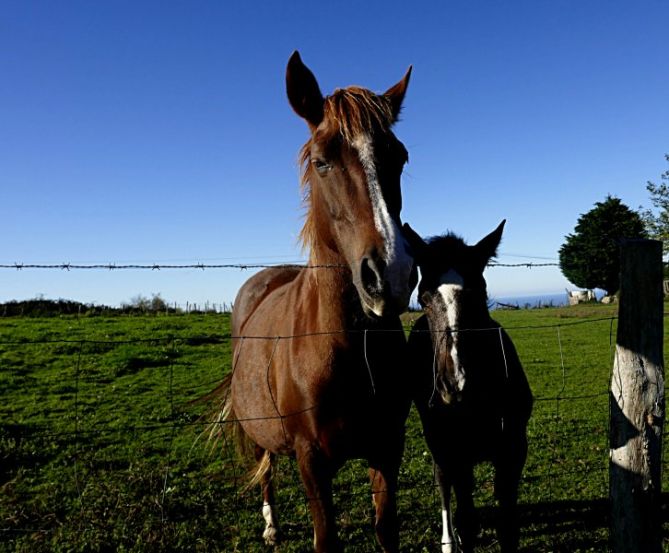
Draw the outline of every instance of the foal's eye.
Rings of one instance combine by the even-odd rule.
[[[328,163],[322,160],[316,159],[312,161],[312,163],[319,175],[323,176],[330,170],[332,166]]]

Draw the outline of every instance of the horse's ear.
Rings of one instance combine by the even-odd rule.
[[[324,100],[316,79],[313,74],[303,63],[297,50],[295,50],[289,59],[286,71],[286,85],[288,98],[291,106],[298,115],[306,120],[310,127],[314,128],[318,126],[323,118],[323,106]]]
[[[427,249],[427,245],[425,241],[412,229],[408,223],[403,223],[402,232],[411,249],[414,258],[418,264],[421,264],[425,257]]]
[[[497,250],[501,241],[502,235],[506,220],[502,220],[502,221],[495,230],[481,240],[474,246],[476,253],[481,265],[481,270],[483,270],[490,260],[497,256]]]
[[[396,121],[401,110],[403,100],[409,83],[412,70],[412,66],[409,67],[403,78],[396,84],[387,90],[383,95],[390,100],[393,116],[393,120]]]

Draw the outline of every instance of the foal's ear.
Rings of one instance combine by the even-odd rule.
[[[396,84],[387,90],[383,95],[390,100],[393,116],[393,121],[396,121],[401,110],[403,100],[409,83],[412,70],[412,66],[409,67],[403,78]]]
[[[289,59],[286,71],[286,85],[288,98],[291,105],[295,112],[301,117],[305,119],[312,129],[318,126],[323,118],[323,106],[324,100],[318,84],[313,74],[303,63],[297,50],[295,50]]]
[[[503,220],[495,230],[481,240],[474,246],[476,253],[481,265],[481,270],[483,270],[490,260],[492,258],[496,257],[498,247],[501,241],[502,235],[506,220]]]
[[[410,247],[414,258],[419,265],[424,259],[426,254],[427,246],[426,242],[412,229],[408,223],[403,223],[402,232]]]

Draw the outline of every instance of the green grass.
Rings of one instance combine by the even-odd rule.
[[[205,405],[192,402],[213,388],[230,369],[229,319],[227,315],[75,317],[0,320],[0,551],[263,551],[261,505],[257,491],[241,493],[247,472],[224,441],[213,450],[203,437]],[[607,551],[606,499],[608,492],[608,391],[615,334],[615,307],[586,306],[580,307],[495,312],[495,316],[510,332],[526,369],[536,400],[529,428],[530,452],[521,488],[523,550],[528,551]],[[432,479],[432,463],[422,438],[417,417],[413,411],[408,424],[408,443],[402,468],[399,504],[403,550],[411,552],[438,551],[440,532],[439,500]],[[376,551],[370,498],[364,463],[352,461],[340,472],[336,484],[340,536],[350,551]],[[278,481],[279,512],[284,540],[278,552],[311,551],[311,526],[307,505],[292,459],[281,458]],[[492,467],[483,465],[477,469],[476,503],[482,508],[483,528],[480,551],[497,551],[493,527]]]

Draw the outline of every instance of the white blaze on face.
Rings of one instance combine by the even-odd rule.
[[[449,271],[441,275],[438,291],[443,301],[446,312],[446,321],[449,330],[454,331],[451,335],[452,340],[450,353],[455,371],[454,377],[457,391],[462,391],[465,383],[465,375],[460,364],[458,355],[459,329],[459,322],[460,314],[459,310],[460,304],[458,297],[462,292],[464,283],[462,276],[451,268]]]
[[[368,189],[373,212],[375,226],[384,241],[385,249],[383,253],[386,268],[384,279],[390,286],[393,297],[398,298],[408,305],[410,292],[408,283],[413,265],[413,258],[407,253],[407,244],[396,221],[390,215],[378,180],[372,142],[368,135],[360,134],[353,140],[353,145],[357,151],[367,180]]]

